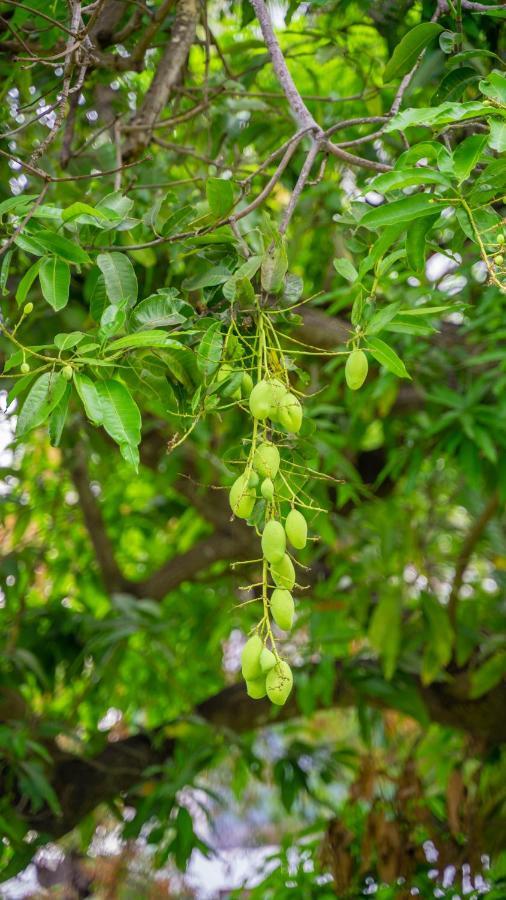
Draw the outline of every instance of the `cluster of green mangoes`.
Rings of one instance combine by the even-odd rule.
[[[257,632],[247,641],[242,653],[242,672],[245,679],[249,696],[258,699],[267,695],[275,705],[284,705],[292,689],[293,679],[289,665],[278,656],[267,616],[271,615],[277,626],[286,632],[292,628],[294,614],[294,603],[292,593],[296,579],[292,558],[287,551],[287,540],[294,549],[303,549],[307,541],[307,524],[302,512],[292,507],[283,524],[277,516],[279,507],[275,500],[275,481],[279,471],[281,460],[278,448],[272,441],[266,439],[255,446],[245,469],[232,485],[229,497],[231,509],[236,516],[247,519],[252,515],[259,492],[266,502],[266,515],[261,540],[265,571],[269,573],[272,590],[269,599],[267,582],[264,584],[266,609],[259,628],[264,630],[264,639]],[[261,422],[268,419],[293,434],[299,432],[302,422],[302,407],[297,397],[277,378],[259,380],[250,393],[249,406],[254,419]],[[266,646],[267,640],[271,640],[272,650]]]

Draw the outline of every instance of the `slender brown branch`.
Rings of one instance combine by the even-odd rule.
[[[460,592],[463,583],[463,579],[470,562],[472,554],[486,527],[495,514],[499,506],[499,495],[497,491],[492,494],[482,512],[470,528],[461,548],[457,561],[448,604],[448,612],[450,620],[454,628],[456,627],[457,611]]]

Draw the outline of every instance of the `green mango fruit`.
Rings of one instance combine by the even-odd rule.
[[[254,699],[259,699],[263,698],[266,694],[266,682],[265,677],[258,677],[260,678],[250,679],[246,680],[246,684],[247,692],[248,696]]]
[[[263,498],[268,501],[272,501],[274,496],[274,485],[271,478],[265,478],[262,482],[260,489]]]
[[[257,487],[259,483],[259,477],[258,475],[255,471],[251,471],[248,481],[248,482],[249,487]]]
[[[298,433],[302,423],[302,407],[297,397],[291,393],[287,393],[284,397],[279,407],[278,420],[281,425],[288,431],[292,433]]]
[[[289,556],[285,553],[281,560],[278,562],[271,564],[270,569],[274,582],[277,587],[291,591],[295,584],[295,572],[293,564]]]
[[[286,385],[277,378],[272,378],[268,381],[271,388],[271,407],[269,417],[274,421],[278,421],[280,408],[284,398],[288,392]]]
[[[220,367],[217,373],[216,380],[218,384],[220,384],[233,376],[237,372],[229,362],[224,362]],[[231,394],[227,386],[224,391],[225,396],[229,395],[234,399],[241,399],[241,391],[240,387],[236,388]]]
[[[352,390],[358,390],[363,384],[367,376],[368,370],[368,360],[366,355],[363,350],[355,349],[349,354],[345,367],[345,377],[348,387]]]
[[[288,539],[294,548],[298,549],[302,549],[306,546],[307,538],[307,523],[302,513],[295,509],[292,509],[287,516],[285,523],[285,531]]]
[[[270,385],[266,380],[260,380],[253,388],[249,397],[249,404],[250,410],[254,418],[262,420],[268,417],[270,414],[272,402],[272,393]]]
[[[253,458],[253,467],[258,474],[262,477],[275,478],[278,472],[280,464],[280,456],[278,448],[273,443],[263,442],[256,449]]]
[[[256,501],[256,493],[254,487],[249,485],[245,473],[244,473],[236,479],[231,488],[229,494],[229,500],[232,511],[237,517],[247,519],[251,515]]]
[[[242,377],[241,384],[241,391],[242,397],[247,398],[249,397],[252,391],[253,387],[253,380],[251,376],[248,372],[244,372]]]
[[[280,563],[285,555],[286,547],[286,538],[284,529],[280,522],[271,518],[265,525],[262,535],[261,545],[263,554],[269,563]]]
[[[264,647],[261,653],[260,658],[260,666],[263,673],[266,673],[272,669],[276,664],[276,658],[273,652],[266,647]]]
[[[289,590],[276,588],[271,595],[270,604],[271,612],[275,622],[282,630],[288,631],[292,629],[294,614],[294,603],[293,598]]]
[[[293,683],[293,676],[289,665],[285,662],[281,661],[273,668],[268,673],[266,679],[266,691],[267,695],[273,704],[281,706],[284,705],[292,689]]]
[[[261,677],[262,673],[260,665],[260,658],[263,647],[263,643],[261,639],[258,635],[254,635],[246,641],[242,651],[241,658],[242,674],[246,681],[253,680]]]

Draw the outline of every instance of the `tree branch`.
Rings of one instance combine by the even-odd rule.
[[[170,736],[170,724],[150,733],[141,733],[108,745],[92,758],[78,757],[54,748],[54,765],[50,781],[62,808],[59,816],[45,804],[39,811],[26,813],[25,820],[30,827],[52,838],[59,838],[72,829],[100,803],[112,800],[122,793],[134,790],[143,781],[145,768],[161,764],[173,755],[177,741]],[[415,676],[401,675],[402,687],[417,691],[432,721],[463,731],[494,746],[506,741],[506,720],[502,713],[506,699],[506,686],[499,685],[482,698],[469,701],[463,693],[463,682],[438,683],[423,687]],[[198,705],[193,713],[214,729],[224,729],[239,734],[294,718],[302,714],[297,701],[297,692],[293,691],[285,707],[274,710],[268,700],[254,701],[247,696],[243,683],[226,688]],[[335,664],[335,682],[330,706],[337,709],[355,706],[359,699],[379,708],[389,708],[389,702],[368,692],[367,680],[377,674],[371,663],[357,661],[354,670],[340,662]]]
[[[469,565],[472,554],[486,527],[497,511],[499,504],[499,495],[497,491],[492,494],[482,512],[478,518],[472,525],[464,541],[456,564],[455,571],[448,603],[448,612],[450,620],[454,628],[456,627],[457,610],[458,606],[460,590],[462,586],[465,573]]]
[[[123,154],[126,159],[137,155],[140,151],[149,144],[154,126],[172,91],[180,77],[194,39],[198,17],[198,7],[197,0],[177,0],[175,18],[170,40],[164,51],[150,86],[138,111],[133,118],[131,124],[136,130],[131,133]]]

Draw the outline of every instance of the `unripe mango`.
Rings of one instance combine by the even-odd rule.
[[[294,614],[294,603],[293,598],[289,590],[277,588],[272,592],[270,604],[272,615],[276,624],[283,630],[288,631],[292,629]]]
[[[34,308],[33,302],[29,302],[24,306],[23,313],[24,316],[31,314]]]
[[[254,488],[248,485],[246,474],[244,473],[238,477],[231,487],[229,495],[229,500],[232,511],[237,517],[247,519],[251,514],[255,505],[256,493]]]
[[[271,518],[266,524],[263,531],[261,543],[263,555],[269,563],[279,563],[285,555],[286,547],[286,538],[284,529],[280,522]]]
[[[263,498],[268,501],[272,501],[274,494],[274,484],[270,478],[265,478],[262,482],[260,489]]]
[[[20,367],[20,371],[24,374],[28,374],[26,373],[30,372],[30,367],[29,365],[26,361],[22,363]]]
[[[250,395],[253,388],[253,381],[251,376],[248,372],[244,372],[242,377],[241,384],[241,393],[244,398],[248,398]]]
[[[297,397],[291,393],[287,393],[280,404],[278,412],[278,421],[286,430],[292,433],[298,433],[302,423],[302,407]]]
[[[259,478],[258,474],[254,471],[251,471],[250,475],[249,476],[248,483],[249,487],[255,487],[257,486],[259,482]]]
[[[271,564],[270,570],[274,581],[278,588],[283,588],[289,591],[293,589],[295,582],[295,572],[293,564],[289,556],[285,553],[281,560],[278,562]]]
[[[224,362],[219,369],[216,377],[217,383],[221,383],[225,381],[235,374],[235,371],[233,367],[230,363]],[[241,399],[241,388],[237,387],[231,394],[227,385],[224,391],[225,397],[228,393],[233,399]]]
[[[242,674],[246,681],[254,680],[261,677],[262,673],[260,665],[260,658],[263,647],[263,643],[260,637],[256,634],[249,638],[243,648],[241,658]]]
[[[266,694],[266,681],[265,677],[260,677],[258,678],[246,680],[246,685],[248,696],[254,699],[259,699],[263,698]]]
[[[249,400],[250,411],[254,417],[261,420],[267,418],[270,414],[272,402],[272,392],[269,383],[265,380],[260,380],[253,388],[250,395]]]
[[[73,370],[71,366],[67,365],[63,367],[62,374],[64,379],[68,381],[72,380],[73,374]]]
[[[265,442],[259,445],[256,449],[253,458],[253,467],[260,476],[274,479],[278,472],[280,464],[280,456],[278,448],[273,443]]]
[[[352,390],[357,390],[362,386],[367,376],[368,370],[368,362],[366,354],[362,350],[356,349],[349,354],[345,367],[345,377],[348,387]]]
[[[277,378],[272,378],[268,381],[271,388],[271,408],[269,417],[274,421],[278,421],[279,411],[284,398],[288,392],[286,385]]]
[[[293,683],[293,676],[289,665],[285,662],[281,661],[267,674],[266,683],[266,689],[267,695],[273,704],[281,706],[285,703],[292,689]]]
[[[307,540],[307,523],[302,513],[295,509],[292,509],[287,516],[285,523],[285,531],[288,539],[294,548],[298,549],[302,549],[305,547]]]
[[[260,658],[260,666],[263,673],[266,673],[272,669],[276,664],[276,658],[273,652],[266,647],[264,647],[261,653]]]

